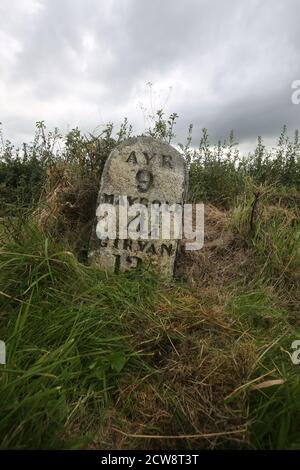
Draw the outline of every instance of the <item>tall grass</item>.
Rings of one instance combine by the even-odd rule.
[[[300,149],[299,134],[296,129],[293,138],[289,137],[286,126],[283,127],[276,146],[271,149],[265,147],[262,137],[258,137],[256,148],[247,155],[241,154],[232,130],[227,139],[215,143],[210,141],[208,131],[204,127],[200,136],[193,136],[193,126],[190,125],[186,143],[177,143],[189,166],[189,199],[193,202],[203,201],[212,203],[222,208],[230,208],[235,202],[237,197],[246,190],[245,177],[249,178],[257,185],[274,185],[292,196],[296,195],[299,202],[300,178]],[[111,150],[119,143],[133,134],[132,127],[125,118],[119,129],[115,129],[111,122],[97,135],[83,135],[77,127],[65,135],[61,134],[58,129],[48,132],[44,122],[38,122],[33,142],[23,144],[22,148],[17,148],[9,141],[5,141],[0,131],[0,211],[6,214],[12,210],[16,204],[28,207],[39,200],[46,180],[53,176],[59,176],[62,166],[73,166],[78,169],[82,179],[98,187],[104,164]],[[158,139],[177,144],[175,131],[178,115],[174,112],[167,119],[161,109],[152,118],[152,126],[144,132]],[[71,205],[80,188],[70,193],[68,201]]]
[[[126,448],[139,447],[179,448],[183,445],[192,448],[242,448],[254,446],[260,448],[298,446],[296,431],[298,420],[298,374],[286,352],[297,335],[297,328],[290,323],[288,313],[271,288],[257,285],[220,289],[217,297],[209,291],[200,295],[183,284],[165,284],[149,271],[109,277],[95,269],[80,264],[64,245],[47,238],[32,224],[24,224],[8,235],[0,250],[1,316],[0,338],[7,344],[7,365],[1,367],[0,392],[1,403],[0,440],[2,448],[84,448],[90,444],[111,447],[115,439],[114,428],[128,434],[119,445]],[[181,440],[163,439],[164,435],[182,435]],[[265,380],[285,381],[271,387]],[[114,420],[103,437],[113,411]],[[212,435],[211,439],[200,438],[202,433]],[[253,385],[262,384],[266,388],[254,389]],[[142,440],[135,438],[135,434],[146,436]],[[154,443],[147,435],[156,435]],[[280,411],[283,403],[285,412]]]
[[[299,448],[298,428],[300,420],[299,374],[290,357],[291,342],[299,338],[300,247],[299,226],[299,152],[298,133],[291,142],[284,127],[276,149],[267,150],[260,137],[254,154],[241,157],[232,133],[227,141],[212,146],[207,131],[203,130],[198,148],[192,145],[191,127],[186,145],[180,145],[190,169],[189,199],[195,202],[205,201],[230,210],[229,228],[235,236],[229,245],[215,247],[215,253],[242,247],[248,259],[245,270],[231,279],[204,289],[200,281],[193,290],[182,281],[168,283],[147,271],[108,276],[78,261],[90,232],[91,215],[103,166],[110,151],[117,143],[131,135],[132,130],[126,119],[115,135],[111,124],[98,136],[83,136],[77,128],[64,137],[57,131],[47,133],[44,123],[38,123],[34,141],[20,150],[2,140],[0,152],[0,192],[1,202],[0,239],[0,337],[7,345],[7,365],[0,368],[0,440],[2,448],[84,448],[91,445],[99,447],[202,448]],[[149,134],[160,139],[174,142],[177,114],[166,120],[161,110]]]
[[[255,190],[252,185],[247,189],[243,195],[238,198],[236,206],[231,211],[231,227],[241,236],[254,248],[257,260],[262,267],[259,272],[260,276],[265,276],[272,279],[273,283],[280,284],[284,281],[288,282],[295,292],[299,289],[300,275],[300,207],[295,200],[278,195],[276,187],[261,186]]]
[[[5,292],[1,292],[1,322],[0,337],[6,342],[8,355],[6,366],[1,369],[0,395],[1,403],[0,438],[3,448],[38,448],[63,446],[67,438],[66,427],[71,428],[79,423],[82,437],[88,432],[91,426],[100,425],[104,411],[117,385],[119,375],[124,368],[128,372],[145,368],[142,358],[133,344],[132,334],[126,324],[126,317],[147,310],[147,303],[151,304],[156,282],[151,276],[146,274],[136,279],[121,276],[108,279],[98,272],[79,264],[71,254],[42,236],[35,228],[26,226],[17,236],[17,240],[9,242],[1,248],[0,283]],[[95,422],[85,422],[86,409],[95,416]]]

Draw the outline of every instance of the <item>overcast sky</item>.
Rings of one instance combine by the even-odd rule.
[[[223,138],[233,128],[240,142],[250,146],[259,133],[270,143],[278,135],[284,123],[292,130],[300,125],[300,107],[291,103],[291,83],[300,78],[300,0],[90,0],[0,0],[0,116],[6,136],[18,142],[32,138],[35,121],[44,119],[49,127],[59,126],[63,131],[78,126],[85,131],[95,131],[109,121],[120,122],[125,115],[132,121],[136,132],[143,132],[145,125],[142,107],[147,109],[164,107],[167,113],[176,112],[180,115],[177,131],[177,141],[184,140],[188,123],[193,122],[196,136],[198,128],[207,127],[213,139]],[[148,82],[153,83],[151,104]]]

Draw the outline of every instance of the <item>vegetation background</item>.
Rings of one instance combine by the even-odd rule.
[[[293,341],[299,339],[300,271],[300,146],[298,130],[291,139],[284,126],[275,149],[267,149],[259,136],[254,154],[241,155],[232,132],[226,141],[212,145],[207,130],[203,129],[197,146],[192,145],[193,127],[189,128],[186,142],[178,145],[189,166],[189,202],[205,202],[205,247],[198,253],[185,252],[183,243],[178,257],[176,278],[171,282],[159,279],[148,270],[109,277],[87,265],[87,254],[100,178],[106,160],[113,147],[134,133],[126,118],[118,130],[110,122],[99,135],[83,135],[77,128],[62,136],[58,129],[48,132],[44,122],[37,123],[34,141],[17,148],[0,134],[0,337],[7,344],[7,364],[0,369],[0,439],[2,448],[101,448],[105,449],[152,448],[242,448],[275,449],[300,448],[300,368],[291,361]],[[145,133],[174,144],[177,114],[167,117],[159,110]]]

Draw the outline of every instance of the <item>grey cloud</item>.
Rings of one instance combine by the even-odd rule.
[[[178,112],[181,118],[177,130],[178,141],[184,139],[189,122],[193,122],[196,129],[207,126],[213,139],[224,138],[230,129],[234,129],[240,141],[253,141],[258,134],[271,138],[276,137],[284,123],[293,128],[298,127],[300,107],[291,104],[291,81],[300,79],[299,38],[298,20],[300,11],[298,0],[258,1],[218,0],[163,0],[112,0],[100,2],[96,0],[2,0],[0,7],[0,36],[6,43],[1,56],[3,71],[0,75],[0,118],[11,137],[18,140],[29,134],[34,121],[42,119],[65,130],[67,126],[79,125],[87,131],[109,120],[119,121],[126,115],[132,120],[138,132],[143,130],[144,122],[137,104],[147,81],[153,81],[156,88],[173,89],[165,110]],[[144,106],[151,106],[147,97]]]

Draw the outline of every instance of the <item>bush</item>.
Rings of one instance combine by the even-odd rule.
[[[279,191],[289,194],[300,192],[300,146],[298,136],[298,131],[296,131],[292,142],[287,135],[287,129],[284,127],[279,139],[277,147],[271,150],[266,150],[261,137],[258,137],[257,147],[254,153],[247,156],[241,156],[231,131],[228,141],[220,142],[215,146],[210,143],[207,130],[203,128],[202,135],[198,148],[191,149],[191,134],[186,145],[180,146],[190,166],[189,185],[189,198],[192,202],[205,201],[226,209],[233,206],[238,196],[246,191],[246,180],[250,178],[255,185],[263,184],[276,186]]]
[[[291,194],[288,198],[280,193],[280,188],[264,186],[254,187],[252,182],[248,181],[245,194],[241,195],[238,199],[236,207],[232,208],[230,224],[232,229],[250,244],[254,249],[256,254],[257,260],[263,268],[261,275],[269,276],[276,283],[286,280],[294,286],[295,293],[300,281],[300,274],[299,270],[300,262],[300,211],[298,201],[298,197],[293,198]]]
[[[245,191],[245,178],[250,177],[254,184],[275,185],[288,193],[300,191],[300,147],[298,130],[292,140],[288,137],[286,126],[282,131],[277,146],[270,151],[265,148],[262,138],[258,136],[258,142],[255,152],[246,156],[241,156],[232,131],[227,140],[214,145],[210,142],[207,130],[203,128],[198,147],[192,145],[192,124],[189,128],[186,144],[178,144],[189,168],[189,200],[193,202],[204,201],[226,209],[234,204],[238,196]],[[76,128],[63,137],[56,128],[53,132],[47,132],[44,122],[38,122],[34,139],[31,144],[24,144],[22,150],[16,149],[10,142],[2,140],[0,151],[0,203],[3,211],[5,207],[10,210],[15,206],[30,206],[38,201],[47,180],[59,177],[59,167],[63,161],[69,168],[71,164],[77,170],[77,178],[89,180],[98,187],[105,162],[112,149],[120,142],[132,135],[132,129],[126,118],[118,131],[114,133],[114,126],[110,122],[98,136],[93,135],[85,136]],[[161,109],[152,118],[152,126],[145,132],[155,138],[170,142],[174,141],[177,114],[173,113],[166,119]]]
[[[116,144],[130,135],[131,130],[126,119],[117,133],[117,138],[112,138],[113,125],[109,123],[98,136],[83,136],[78,128],[72,129],[64,138],[56,128],[53,132],[47,132],[44,122],[37,122],[34,141],[29,144],[24,144],[22,149],[16,148],[8,141],[4,141],[1,133],[2,143],[0,147],[0,207],[2,212],[7,213],[12,212],[17,208],[35,206],[41,196],[46,184],[50,182],[48,190],[53,191],[53,180],[57,185],[63,176],[62,167],[62,161],[69,167],[73,165],[81,179],[85,178],[90,180],[98,186],[105,162],[109,154]]]

